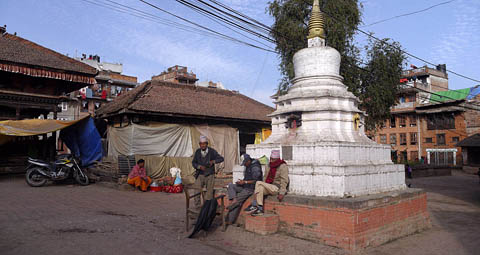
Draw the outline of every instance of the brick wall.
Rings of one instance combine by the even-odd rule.
[[[275,198],[269,197],[265,204],[266,211],[279,216],[279,230],[288,235],[319,242],[352,251],[357,251],[372,246],[377,246],[407,235],[424,230],[431,226],[427,206],[426,193],[420,190],[408,189],[394,194],[387,194],[370,196],[366,198],[334,199],[312,197],[286,196],[284,202],[278,202]],[[243,212],[239,222],[245,221]]]
[[[422,135],[421,143],[422,152],[421,156],[427,158],[427,154],[426,149],[440,149],[457,148],[456,159],[457,164],[461,164],[463,162],[462,158],[462,154],[461,147],[456,147],[457,143],[467,137],[466,124],[465,113],[456,113],[455,116],[455,129],[437,130],[428,130],[427,125],[427,121],[425,117],[420,120],[421,135]],[[437,141],[437,134],[445,134],[445,145],[439,145]],[[432,143],[427,143],[425,138],[432,138]],[[453,140],[453,137],[458,138],[458,142]]]
[[[477,133],[480,133],[480,111],[474,110],[467,110],[465,113],[465,118],[467,133],[468,136],[470,136]]]

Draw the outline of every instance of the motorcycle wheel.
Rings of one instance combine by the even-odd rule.
[[[41,175],[38,169],[40,169],[35,167],[27,170],[26,175],[26,180],[27,184],[33,187],[39,187],[44,186],[47,182],[48,180],[44,177],[46,176]]]
[[[87,175],[86,174],[82,172],[82,174],[76,173],[75,175],[75,179],[79,184],[83,186],[87,186],[89,184],[89,180]]]

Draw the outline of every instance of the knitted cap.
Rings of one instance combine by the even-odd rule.
[[[270,157],[275,159],[279,159],[280,157],[280,150],[273,150],[271,151],[271,155]]]

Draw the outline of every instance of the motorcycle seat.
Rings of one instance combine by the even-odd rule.
[[[50,162],[38,159],[30,158],[29,156],[28,161],[29,161],[33,163],[34,164],[43,165],[43,166],[48,168],[52,170],[54,170],[56,169],[56,165],[55,162]]]
[[[30,158],[29,156],[28,160],[31,161],[44,164],[51,164],[50,162],[38,159]]]

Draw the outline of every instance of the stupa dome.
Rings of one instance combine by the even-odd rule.
[[[294,55],[293,59],[295,78],[310,77],[310,76],[329,75],[338,76],[339,74],[341,60],[341,56],[339,52],[335,49],[327,46],[321,47],[313,47],[305,48],[299,51]]]

